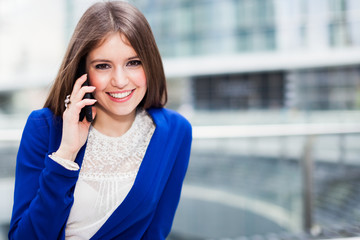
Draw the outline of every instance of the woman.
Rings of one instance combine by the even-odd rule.
[[[8,239],[165,239],[169,233],[180,196],[181,188],[188,164],[192,137],[190,124],[180,115],[164,108],[167,98],[165,78],[161,58],[149,25],[143,15],[135,8],[124,2],[106,2],[94,4],[86,11],[78,23],[55,81],[43,109],[32,112],[25,126],[17,157],[17,162],[13,211]],[[84,106],[91,106],[93,120],[85,118],[79,121],[79,114]],[[90,92],[94,99],[83,97]]]

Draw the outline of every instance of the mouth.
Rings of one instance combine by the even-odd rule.
[[[109,93],[111,92],[107,93],[112,97],[116,99],[122,99],[127,97],[135,90],[130,90],[128,91],[121,92],[119,93]]]

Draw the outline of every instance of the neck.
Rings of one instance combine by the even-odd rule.
[[[135,110],[131,113],[127,115],[119,116],[110,116],[106,114],[104,114],[101,110],[99,111],[97,110],[96,116],[92,125],[97,130],[103,134],[112,137],[117,137],[121,136],[128,131],[131,127],[135,119],[136,114],[136,110]]]

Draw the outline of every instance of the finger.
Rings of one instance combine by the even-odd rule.
[[[84,99],[76,103],[71,103],[71,105],[64,111],[63,118],[66,119],[71,119],[74,121],[78,121],[79,115],[82,108],[88,105],[90,106],[95,104],[98,101],[95,99]]]
[[[76,102],[80,101],[85,97],[83,96],[87,93],[91,93],[95,91],[94,90],[97,88],[93,86],[84,86],[82,87],[81,87],[77,93],[72,96],[72,101]]]
[[[71,95],[75,95],[81,88],[83,84],[87,79],[87,74],[83,74],[81,77],[76,80],[74,85],[73,90],[71,94]]]
[[[86,106],[90,106],[95,104],[98,101],[95,99],[84,99],[75,104],[76,106],[77,111],[78,109],[78,113],[80,113],[81,109]]]
[[[66,109],[65,110],[65,111],[71,108],[73,108],[74,105],[80,101],[83,100],[85,94],[88,93],[92,93],[96,88],[93,86],[85,86],[81,88],[77,94],[73,94],[76,96],[71,95],[70,100]]]

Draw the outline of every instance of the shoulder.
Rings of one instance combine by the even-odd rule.
[[[34,120],[44,120],[49,119],[54,117],[54,115],[50,109],[48,108],[44,108],[36,110],[35,110],[30,113],[29,118],[29,119]]]
[[[179,143],[180,141],[186,145],[190,145],[192,140],[192,128],[190,123],[187,119],[177,112],[169,109],[163,108],[152,108],[147,110],[154,122],[156,126],[155,134],[163,136],[163,139],[167,139],[164,141],[171,141]]]
[[[54,125],[59,119],[59,117],[56,117],[51,110],[47,108],[42,108],[44,109],[35,110],[31,112],[27,120],[26,124],[26,128],[32,128],[36,127],[37,128],[32,130],[40,131],[44,129],[44,128],[48,128]]]
[[[150,115],[153,119],[156,125],[160,124],[165,124],[169,126],[169,128],[182,128],[180,129],[191,131],[192,128],[190,122],[183,116],[179,113],[173,110],[165,108],[152,108],[147,110]]]
[[[30,154],[29,156],[33,156],[32,154],[38,154],[42,156],[46,153],[49,145],[50,138],[51,132],[58,128],[54,127],[56,124],[56,118],[52,112],[49,109],[45,108],[44,109],[36,110],[32,111],[29,116],[26,123],[22,134],[19,151],[19,158],[25,154]]]

